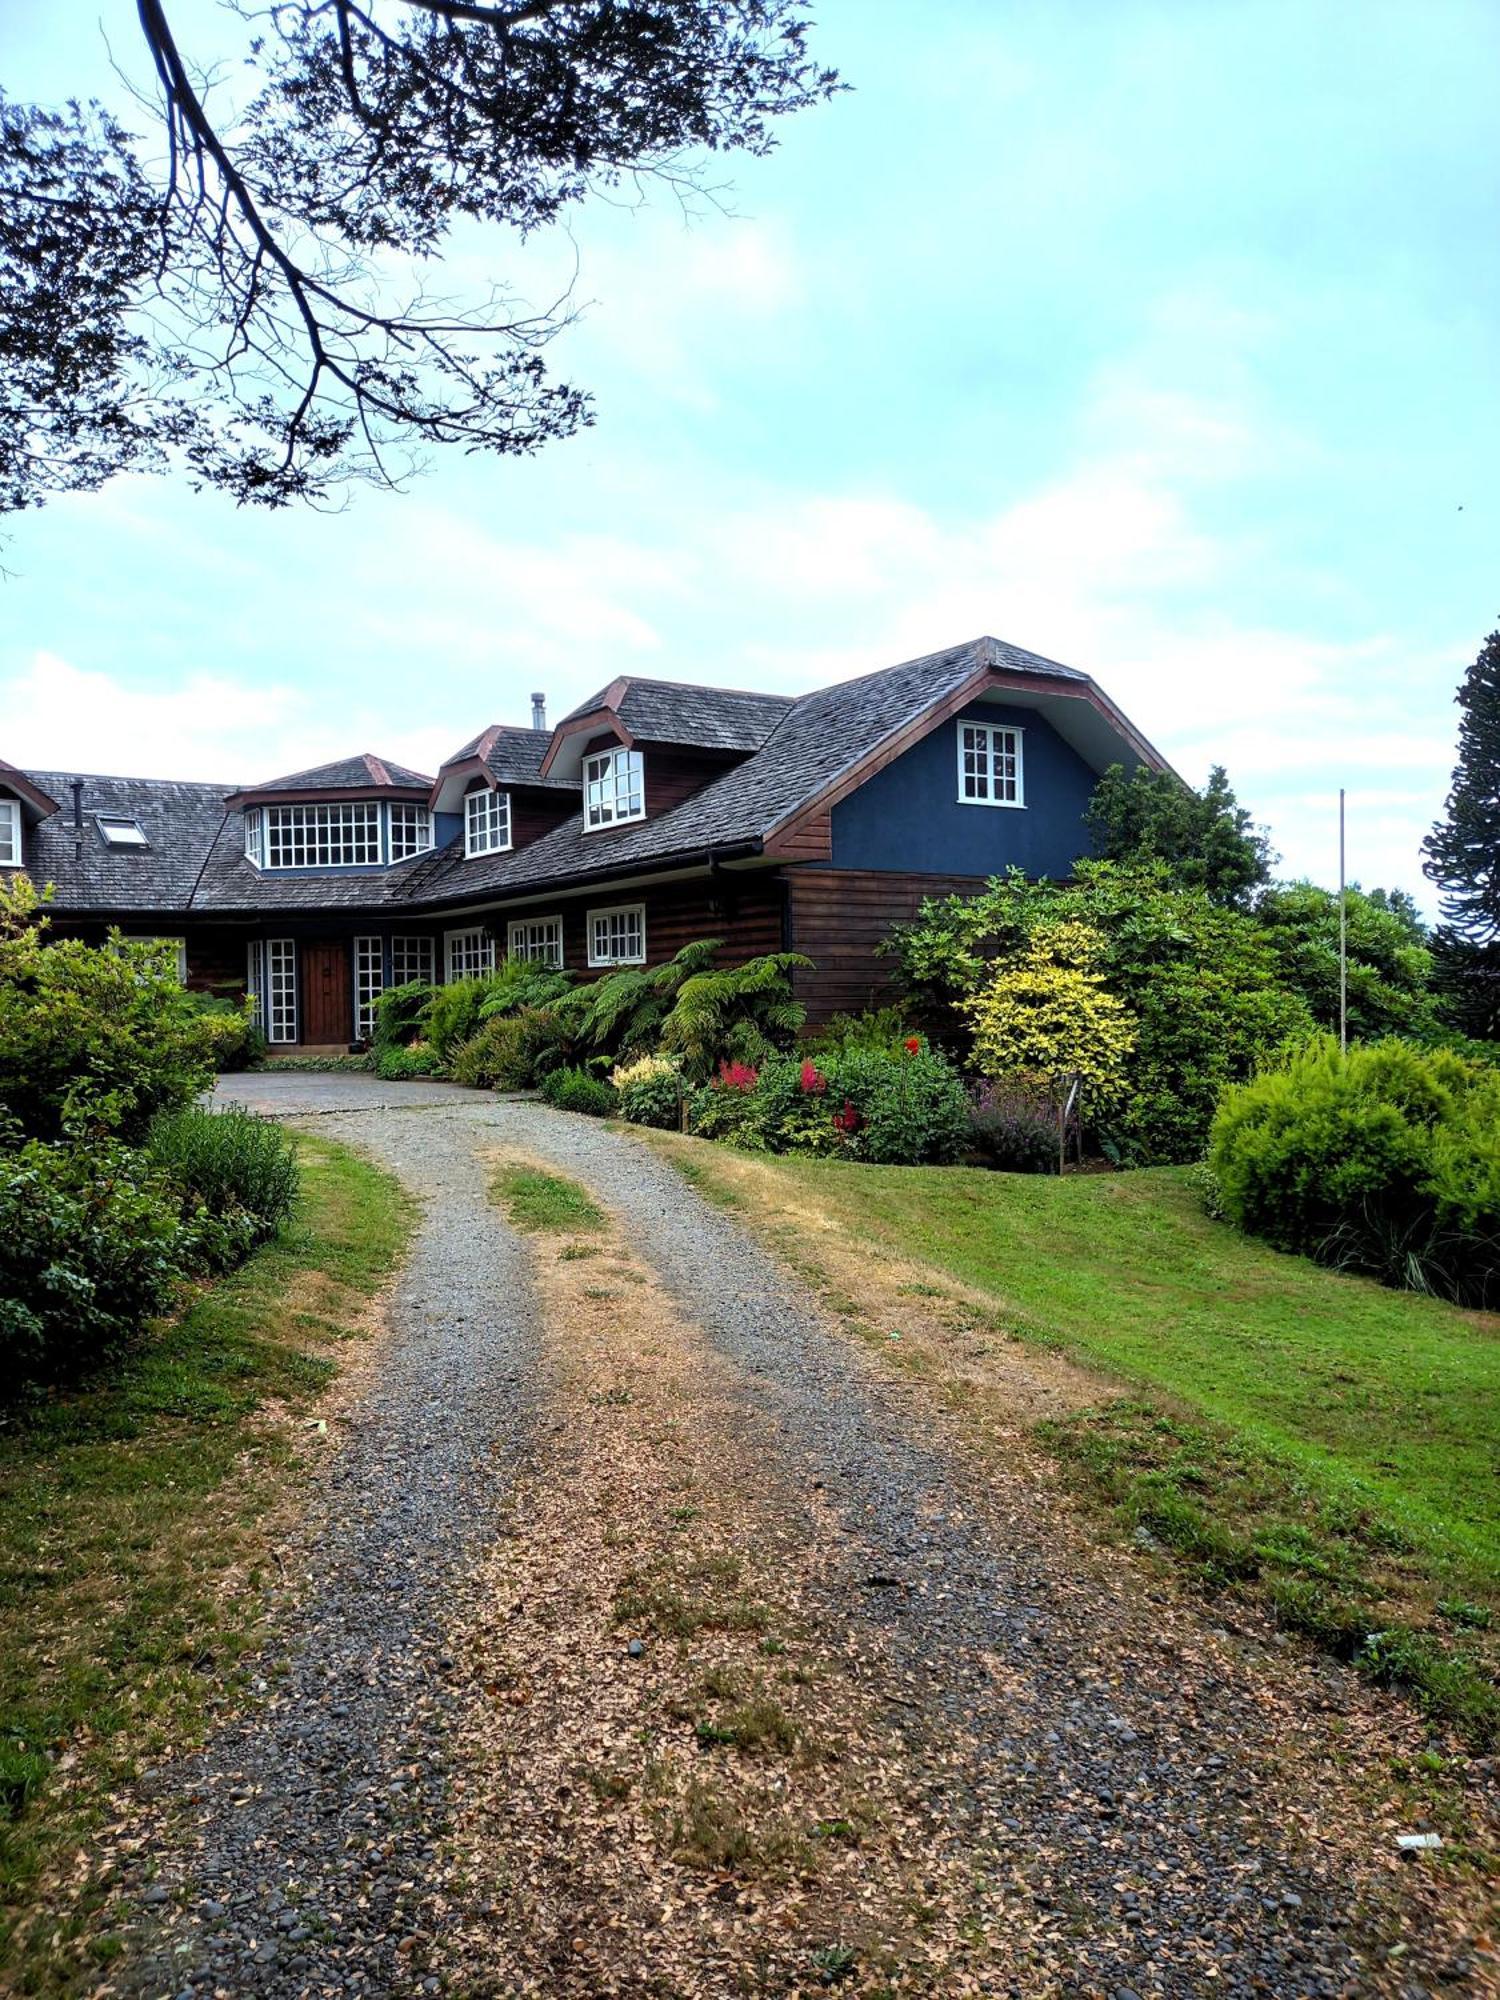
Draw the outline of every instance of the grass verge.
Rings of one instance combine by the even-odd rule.
[[[97,1381],[37,1406],[8,1411],[0,1425],[0,1983],[28,1993],[72,1991],[85,1921],[105,1889],[96,1886],[66,1918],[49,1908],[60,1876],[108,1813],[110,1793],[144,1763],[197,1737],[243,1688],[243,1664],[265,1634],[266,1524],[287,1495],[311,1405],[337,1371],[338,1346],[363,1328],[371,1300],[397,1262],[410,1232],[410,1206],[393,1178],[339,1144],[297,1136],[303,1183],[294,1222],[236,1271],[197,1294],[178,1317],[161,1325],[137,1352]]]
[[[1251,1599],[1379,1682],[1402,1686],[1481,1747],[1500,1739],[1500,1488],[1492,1474],[1500,1430],[1500,1322],[1278,1254],[1205,1217],[1184,1173],[1172,1170],[1062,1179],[753,1157],[663,1134],[653,1139],[708,1197],[735,1209],[808,1267],[831,1273],[836,1248],[846,1252],[832,1291],[846,1290],[851,1251],[885,1288],[878,1306],[839,1307],[880,1351],[983,1414],[984,1363],[966,1369],[959,1396],[952,1359],[902,1335],[913,1294],[979,1345],[999,1335],[1093,1370],[1098,1391],[1082,1409],[1047,1414],[1030,1428],[1080,1491],[1106,1503],[1141,1543],[1185,1567],[1202,1589]]]
[[[590,1233],[602,1230],[607,1222],[603,1212],[579,1183],[563,1176],[517,1164],[504,1164],[497,1171],[490,1185],[493,1198],[502,1206],[514,1227],[537,1233]]]

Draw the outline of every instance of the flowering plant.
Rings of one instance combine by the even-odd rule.
[[[852,1137],[861,1127],[863,1120],[851,1101],[846,1098],[841,1111],[834,1113],[831,1121],[835,1130],[845,1137]]]
[[[828,1087],[828,1080],[819,1070],[815,1062],[807,1058],[801,1065],[800,1078],[802,1091],[809,1095],[820,1095],[826,1092]]]
[[[754,1065],[739,1061],[720,1060],[717,1083],[725,1089],[748,1094],[754,1090],[759,1080],[759,1071]]]
[[[921,1052],[923,1044],[920,1037],[913,1035],[905,1038],[904,1047],[908,1055],[915,1055]]]

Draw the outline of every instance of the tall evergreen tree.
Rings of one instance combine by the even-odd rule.
[[[1264,831],[1253,824],[1250,812],[1239,805],[1222,766],[1214,766],[1201,793],[1175,775],[1138,765],[1130,775],[1119,763],[1106,770],[1093,796],[1088,816],[1096,857],[1130,864],[1165,863],[1175,886],[1205,889],[1213,902],[1228,907],[1244,907],[1268,878],[1273,857]]]
[[[1471,1034],[1500,1037],[1500,630],[1489,635],[1461,684],[1456,697],[1461,712],[1458,757],[1444,814],[1424,843],[1424,871],[1439,889],[1444,924],[1433,939],[1439,983],[1452,1019]]]

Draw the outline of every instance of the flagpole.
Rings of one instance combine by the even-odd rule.
[[[1347,919],[1345,813],[1345,790],[1341,787],[1339,791],[1339,1034],[1341,1056],[1347,1052]]]

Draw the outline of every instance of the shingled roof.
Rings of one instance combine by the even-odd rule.
[[[756,751],[764,744],[797,699],[792,696],[621,676],[563,718],[559,728],[604,709],[616,714],[634,740],[730,751]]]
[[[202,783],[81,775],[81,827],[75,824],[70,786],[80,774],[30,770],[25,775],[46,794],[65,802],[60,810],[28,830],[25,846],[25,869],[39,887],[53,884],[59,908],[107,914],[187,911],[191,906],[201,866],[225,820],[225,786]],[[105,846],[94,822],[99,813],[137,819],[148,841],[147,847],[113,848]]]
[[[444,769],[478,758],[499,784],[530,785],[576,790],[576,781],[540,776],[540,765],[552,741],[551,730],[492,724],[445,761]]]
[[[304,793],[346,791],[367,793],[394,790],[417,792],[429,789],[433,781],[430,777],[394,762],[366,752],[250,786],[234,794],[235,798],[258,798],[277,793]]]

